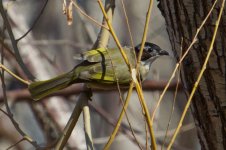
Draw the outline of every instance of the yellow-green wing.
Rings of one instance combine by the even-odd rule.
[[[79,78],[83,80],[85,80],[89,82],[97,82],[109,84],[114,84],[118,81],[121,84],[129,83],[131,79],[130,75],[129,70],[122,57],[118,49],[111,49],[105,50],[107,49],[100,48],[100,49],[88,51],[82,54],[83,59],[89,62],[96,62],[95,64],[86,66],[87,67],[83,71],[79,70]],[[126,48],[125,51],[130,60],[134,60],[134,55],[130,53],[130,49]],[[135,63],[131,61],[132,65]]]

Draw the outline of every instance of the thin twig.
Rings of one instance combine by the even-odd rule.
[[[93,50],[94,49],[102,47],[107,47],[109,39],[110,39],[110,34],[109,30],[104,29],[106,28],[101,28],[100,33],[99,31],[98,37],[96,41],[93,46]],[[103,26],[108,26],[108,25],[107,21],[110,22],[111,23],[113,19],[114,9],[115,4],[115,0],[106,0],[105,3],[106,14],[108,18],[108,20],[104,19],[106,18],[103,16],[102,23]]]
[[[17,45],[17,41],[16,41],[14,36],[9,22],[5,13],[2,0],[0,0],[0,12],[7,30],[10,38],[11,40],[12,46],[15,53],[15,55],[16,59],[20,66],[23,70],[30,80],[34,80],[35,78],[32,74],[28,69],[24,63],[22,59]]]
[[[138,94],[138,96],[140,100],[143,107],[144,111],[145,112],[148,126],[151,137],[151,145],[154,150],[156,149],[156,143],[154,135],[154,132],[152,126],[152,122],[150,118],[151,118],[149,112],[149,111],[145,102],[143,94],[142,89],[140,86],[140,82],[135,82],[136,90]],[[136,72],[140,73],[139,72],[139,66],[140,64],[143,51],[144,45],[146,41],[147,34],[150,20],[151,12],[153,5],[153,0],[150,0],[147,13],[144,29],[141,45],[140,52],[139,51],[136,67]]]
[[[146,136],[145,140],[146,150],[150,149],[149,148],[148,143],[148,130],[146,122],[145,124],[145,138]]]
[[[142,38],[141,46],[140,51],[138,57],[138,58],[137,62],[138,60],[137,65],[137,70],[139,70],[139,66],[141,62],[141,59],[143,52],[144,45],[146,41],[148,29],[150,20],[151,12],[153,5],[153,0],[150,0],[147,13],[145,24]]]
[[[27,85],[31,84],[30,83],[29,81],[24,80],[15,74],[7,68],[2,64],[0,62],[0,68],[1,68],[11,75],[19,81]]]
[[[114,39],[116,43],[116,44],[118,47],[123,58],[125,62],[131,71],[131,68],[128,58],[123,49],[118,39],[112,26],[111,22],[110,22],[106,12],[103,6],[102,1],[98,0],[97,2],[98,2],[100,7],[105,19],[106,19],[107,24],[109,28],[109,32],[113,35],[112,36]]]
[[[74,108],[70,118],[66,125],[62,134],[57,143],[55,147],[56,150],[62,150],[66,144],[74,128],[74,126],[75,126],[82,111],[83,104],[83,100],[87,98],[83,98],[87,96],[83,94],[85,93],[81,94],[77,103],[76,104],[75,108]]]
[[[170,114],[169,119],[167,126],[165,135],[162,146],[161,145],[161,150],[162,150],[165,145],[167,136],[168,136],[169,129],[171,122],[175,106],[177,96],[179,84],[180,78],[180,74],[181,66],[180,64],[178,71],[178,76],[177,80],[176,89],[174,95],[173,101]],[[180,55],[180,59],[182,56],[182,52],[183,48],[182,47],[183,43],[183,39],[182,37],[181,44],[181,49],[180,53],[181,51]]]
[[[179,61],[176,65],[169,80],[168,81],[168,82],[159,98],[158,102],[157,103],[154,108],[152,116],[152,122],[153,122],[155,115],[156,112],[165,94],[168,89],[171,82],[174,77],[177,70],[182,62],[183,62],[184,58],[185,58],[192,47],[196,42],[197,41],[197,37],[202,28],[206,22],[210,15],[213,10],[214,6],[215,7],[217,0],[215,0],[214,3],[211,8],[204,20],[203,20],[201,24],[197,30],[193,39],[191,43],[188,48],[187,48],[185,52]]]
[[[54,96],[58,96],[67,97],[71,95],[78,94],[85,91],[84,90],[82,87],[82,84],[76,84],[50,95],[49,96],[49,97]],[[27,99],[31,99],[30,94],[27,89],[27,88],[23,89],[19,89],[10,91],[7,92],[7,97],[9,97],[13,99],[13,101],[18,101]],[[143,82],[143,86],[142,88],[147,91],[158,90],[163,90],[166,85],[166,82],[162,81],[147,81],[147,80]],[[114,91],[118,89],[108,89],[104,90],[98,89],[92,89],[93,92],[103,92]],[[170,89],[168,90],[175,91],[176,87],[176,83],[171,83],[169,88]],[[4,101],[2,100],[4,99],[2,94],[0,94],[0,102]],[[181,90],[181,84],[179,84],[179,90]],[[121,90],[126,91],[129,89],[127,88]]]
[[[129,22],[129,21],[125,7],[124,2],[124,0],[121,0],[121,2],[122,6],[126,21],[127,27],[129,34],[130,40],[133,50],[134,54],[135,52],[134,46],[135,48],[132,35],[131,28]],[[136,60],[136,57],[135,58]]]
[[[110,32],[117,45],[124,60],[128,67],[131,74],[132,80],[134,82],[138,96],[143,108],[145,113],[145,117],[147,122],[149,131],[151,136],[152,145],[154,149],[156,148],[156,144],[155,140],[154,133],[152,126],[150,114],[143,95],[142,90],[139,83],[137,79],[137,72],[134,68],[133,70],[129,62],[128,58],[123,50],[121,45],[116,35],[111,23],[109,21],[106,13],[103,6],[102,2],[99,0],[98,1],[99,5],[105,18],[107,23],[110,30]],[[107,144],[110,145],[111,143]],[[113,141],[112,139],[111,141]]]
[[[122,48],[115,34],[111,25],[111,20],[109,20],[107,13],[106,13],[102,4],[101,1],[98,1],[99,4],[103,14],[106,22],[110,30],[110,32],[115,40],[117,45],[118,46],[123,57],[127,65],[130,66],[128,59],[123,50],[122,49]],[[108,141],[107,144],[106,144],[104,149],[109,149],[110,146],[115,138],[116,135],[119,129],[119,127],[121,123],[123,117],[126,109],[127,108],[126,104],[124,105],[123,106],[123,110],[122,110],[119,118],[117,122],[117,124]],[[132,92],[133,85],[131,82],[130,86],[131,92],[130,89],[127,95],[127,97],[125,101],[128,102],[129,100],[129,98]],[[118,89],[120,93],[120,88],[118,88]],[[130,68],[132,67],[128,67]]]
[[[46,0],[40,12],[31,26],[25,34],[20,37],[21,38],[16,39],[17,43],[27,35],[34,27],[40,18],[44,11],[47,5],[48,1],[49,0]]]
[[[17,145],[23,141],[31,141],[30,137],[26,136],[24,136],[24,137],[12,145],[7,148],[6,150],[9,150]]]
[[[114,78],[115,82],[116,80],[117,85],[117,89],[119,94],[119,98],[121,102],[123,109],[122,107],[122,111],[124,111],[126,118],[130,128],[132,135],[133,135],[136,142],[139,148],[142,150],[142,148],[138,140],[139,139],[137,139],[131,124],[129,120],[129,118],[127,114],[127,112],[125,106],[123,99],[122,93],[120,88],[120,84],[119,86],[117,75],[115,73],[115,68],[112,61],[111,55],[109,55],[108,50],[107,48],[107,53],[109,57],[111,62],[111,67],[113,68]],[[121,124],[121,120],[119,119],[118,118],[117,124]],[[130,85],[130,88],[134,88],[132,86],[134,85]],[[119,131],[112,131],[114,132],[118,132]],[[133,91],[129,91],[127,92],[131,92]],[[123,116],[124,114],[122,114],[122,118]],[[117,128],[113,129],[115,130]],[[117,130],[119,130],[118,128]]]
[[[109,31],[109,28],[104,25],[103,25],[93,18],[87,14],[78,6],[77,2],[76,2],[73,0],[72,2],[75,8],[83,15],[89,20],[99,27],[101,27]]]
[[[98,107],[92,103],[89,103],[89,106],[94,109],[94,111],[98,113],[102,118],[112,126],[115,127],[117,123],[116,124],[116,119],[113,119],[115,118],[110,115],[112,114],[110,114],[103,109],[104,108]],[[126,124],[122,122],[120,127],[119,130],[120,131],[126,136],[129,138],[127,139],[129,139],[136,144],[137,144],[137,142],[135,138],[135,137],[128,133],[130,133],[130,132]],[[138,133],[140,131],[136,130],[134,131]],[[142,148],[145,146],[141,145],[141,149]]]
[[[112,133],[107,143],[104,148],[104,150],[108,150],[110,147],[112,143],[115,138],[116,135],[118,131],[122,120],[126,109],[127,109],[130,99],[133,88],[133,83],[130,83],[130,90],[129,88],[125,103],[124,104],[123,110],[121,112],[116,125],[113,132]]]
[[[7,46],[5,42],[8,40],[4,40],[4,42],[1,38],[0,40],[0,43],[2,47],[3,49],[4,47],[4,51],[5,50],[11,55],[14,57],[15,57],[14,53],[12,52],[8,46],[8,44]]]
[[[24,137],[28,137],[25,139],[35,147],[37,148],[39,147],[37,143],[35,143],[37,142],[32,140],[34,139],[32,139],[20,128],[18,123],[14,120],[13,115],[11,111],[9,106],[7,97],[6,92],[6,88],[4,78],[4,70],[2,67],[2,72],[0,72],[0,76],[2,84],[3,97],[5,106],[6,108],[7,113],[1,110],[2,112],[6,114],[11,121],[15,128],[18,132],[18,133]],[[4,60],[3,57],[4,53],[2,53],[1,58],[1,63],[5,62],[2,60]]]
[[[94,149],[92,135],[91,129],[90,118],[90,113],[88,104],[88,100],[86,99],[87,100],[83,101],[83,115],[84,125],[85,135],[87,150],[92,150]]]
[[[177,136],[182,125],[183,121],[191,103],[193,97],[197,88],[202,77],[204,72],[205,72],[207,64],[211,54],[216,37],[219,25],[225,5],[225,0],[222,0],[222,3],[220,9],[219,15],[216,21],[216,22],[213,35],[208,52],[203,65],[201,69],[200,73],[195,83],[188,100],[183,112],[180,120],[172,138],[170,141],[170,143],[167,148],[167,150],[170,150],[176,138],[176,136]]]

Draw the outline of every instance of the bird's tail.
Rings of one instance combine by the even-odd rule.
[[[38,100],[44,98],[44,97],[49,95],[69,86],[73,79],[73,72],[71,72],[63,74],[51,79],[43,81],[39,81],[31,83],[28,87],[29,90],[32,98],[35,100]]]

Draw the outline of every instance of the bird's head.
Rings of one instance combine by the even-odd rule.
[[[170,54],[166,51],[161,49],[158,45],[151,43],[146,42],[144,46],[143,53],[141,57],[141,64],[140,71],[141,79],[144,80],[146,78],[151,66],[152,62],[158,58],[159,56],[168,55]],[[135,49],[137,55],[137,57],[140,51],[141,45],[141,44],[140,44],[136,46]]]
[[[142,62],[149,61],[149,62],[151,61],[152,62],[157,58],[160,56],[165,55],[169,55],[169,53],[167,51],[163,50],[157,45],[152,43],[146,42],[145,43],[142,56],[141,59]],[[136,46],[135,49],[135,50],[138,57],[139,51],[140,53],[141,44],[140,44]]]

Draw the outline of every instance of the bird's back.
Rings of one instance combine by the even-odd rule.
[[[119,50],[117,49],[109,49],[99,48],[101,49],[87,51],[83,53],[78,56],[75,57],[78,59],[83,60],[83,63],[86,62],[85,65],[83,65],[77,66],[76,71],[77,69],[79,73],[78,78],[87,82],[91,82],[109,84],[114,84],[117,82],[120,84],[128,84],[131,79],[131,76],[128,67],[125,62]],[[131,48],[125,47],[124,50],[128,58],[131,65],[135,67],[135,53],[131,51],[133,50]],[[85,67],[85,69],[81,70],[80,69]]]

